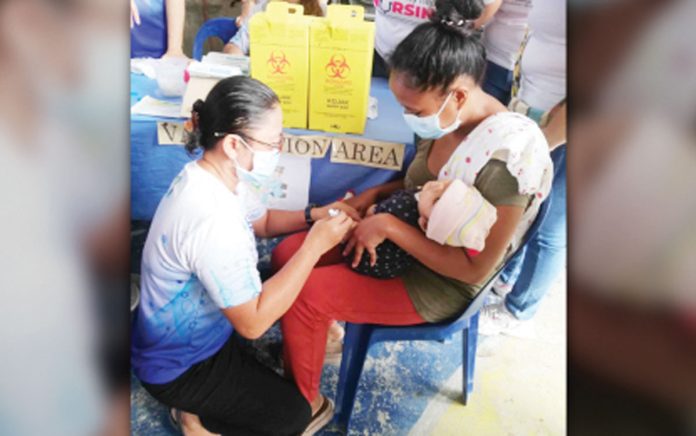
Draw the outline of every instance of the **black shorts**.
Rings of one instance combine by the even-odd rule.
[[[282,377],[256,360],[244,347],[238,336],[234,334],[216,354],[205,360],[194,365],[172,382],[164,384],[154,384],[142,383],[145,389],[156,399],[165,405],[198,415],[204,427],[211,432],[226,435],[294,435],[301,434],[311,420],[311,408],[294,383]]]

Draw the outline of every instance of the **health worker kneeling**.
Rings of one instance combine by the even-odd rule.
[[[204,101],[198,100],[194,105],[192,115],[193,132],[187,146],[190,152],[203,148],[202,157],[187,164],[172,183],[155,213],[144,250],[142,264],[142,299],[135,320],[132,342],[132,368],[147,391],[158,400],[172,408],[173,417],[179,421],[185,433],[258,434],[278,435],[311,434],[328,421],[333,410],[326,401],[313,409],[294,384],[262,365],[244,351],[239,338],[255,339],[265,333],[291,306],[320,257],[339,243],[355,223],[350,216],[360,218],[350,206],[338,203],[305,211],[268,210],[259,194],[264,191],[276,167],[282,142],[282,114],[277,95],[262,83],[247,77],[233,77],[219,81]],[[266,237],[305,229],[313,219],[314,223],[302,246],[282,269],[262,284],[257,267],[256,236]],[[335,217],[328,217],[329,208],[341,210]]]

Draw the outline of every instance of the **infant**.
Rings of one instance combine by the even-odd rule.
[[[444,245],[466,248],[470,256],[474,256],[485,248],[485,240],[497,218],[496,209],[480,193],[477,189],[468,186],[459,179],[448,181],[434,181],[426,183],[420,192],[412,190],[401,190],[375,205],[367,214],[371,215],[377,213],[389,213],[415,227],[420,227],[429,239]],[[386,240],[376,248],[377,261],[375,265],[371,267],[369,253],[364,253],[355,271],[376,278],[387,279],[400,276],[417,260],[391,241]],[[352,264],[353,258],[351,254],[345,259],[348,264]]]

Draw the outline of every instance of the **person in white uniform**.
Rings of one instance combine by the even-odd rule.
[[[341,203],[303,211],[268,210],[258,196],[273,174],[283,141],[282,113],[277,95],[260,81],[244,76],[236,76],[222,80],[210,91],[205,101],[199,100],[193,105],[192,118],[193,132],[187,146],[188,151],[204,149],[200,159],[188,163],[172,183],[159,205],[153,219],[143,253],[140,303],[133,328],[131,358],[133,371],[148,392],[173,410],[172,414],[187,434],[312,434],[329,421],[333,413],[333,404],[323,396],[311,406],[290,380],[284,379],[249,355],[240,342],[240,337],[256,339],[269,329],[292,305],[322,254],[338,244],[354,224],[349,215],[359,217],[353,208]],[[303,246],[286,266],[263,283],[258,272],[255,236],[268,237],[305,229],[315,221]],[[339,211],[329,217],[329,208]]]
[[[511,96],[514,66],[520,55],[520,49],[528,29],[528,19],[532,6],[532,0],[503,0],[502,5],[490,22],[486,24],[483,34],[483,41],[486,49],[487,63],[486,75],[483,86],[484,91],[495,97],[505,105],[509,103]]]
[[[551,156],[554,166],[554,177],[549,199],[550,203],[548,214],[535,237],[509,263],[494,286],[494,291],[502,297],[501,301],[484,308],[480,322],[479,331],[483,334],[491,335],[501,333],[516,335],[534,334],[530,329],[534,325],[520,322],[530,319],[564,267],[566,260],[566,125],[566,2],[562,0],[534,0],[534,5],[529,17],[530,36],[521,58],[520,92],[511,100],[510,109],[522,113],[537,122],[541,126],[551,150]]]

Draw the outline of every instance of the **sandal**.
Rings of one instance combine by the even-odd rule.
[[[313,415],[306,429],[302,434],[302,436],[312,436],[330,422],[334,414],[334,403],[325,396],[322,395],[323,401],[320,407]]]
[[[174,408],[170,408],[168,416],[170,425],[176,430],[177,430],[178,434],[184,434],[183,429],[181,425],[181,411]]]
[[[182,423],[182,411],[178,409],[174,408],[170,408],[169,413],[169,421],[173,428],[181,435],[185,435],[188,433],[184,429]],[[203,435],[207,435],[222,436],[220,435],[211,433],[207,430],[201,425],[199,429],[189,430],[189,434]]]

